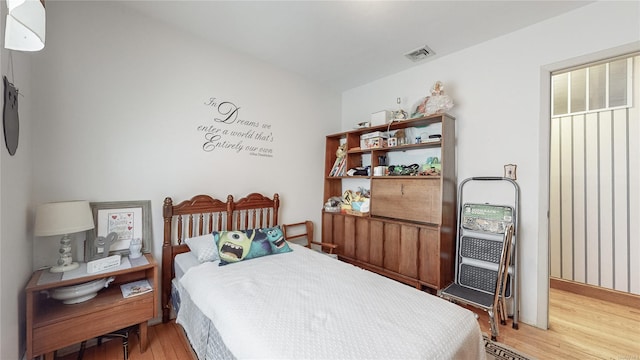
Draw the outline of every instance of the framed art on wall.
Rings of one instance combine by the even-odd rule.
[[[151,232],[151,223],[150,200],[143,201],[94,202],[90,204],[94,218],[95,232],[91,232],[87,238],[85,252],[86,261],[99,257],[117,254],[128,255],[131,242],[134,239],[142,239],[142,252],[147,253],[150,251]],[[104,238],[109,239],[110,244],[106,254],[100,245]]]

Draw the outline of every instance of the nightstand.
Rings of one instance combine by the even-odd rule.
[[[52,359],[55,350],[122,329],[139,323],[140,351],[145,352],[147,345],[147,321],[156,317],[159,292],[158,283],[158,267],[154,258],[148,253],[142,258],[131,260],[131,267],[97,273],[66,280],[53,278],[47,270],[39,270],[34,273],[26,287],[26,296],[27,360],[44,354],[47,359]],[[58,300],[50,298],[42,292],[60,287],[78,284],[107,277],[116,277],[107,289],[100,290],[95,298],[81,303],[67,305]],[[124,299],[119,285],[146,278],[155,290],[151,292]]]

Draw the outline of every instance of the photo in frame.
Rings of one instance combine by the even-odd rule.
[[[85,260],[89,261],[95,258],[99,255],[112,255],[117,254],[124,255],[128,255],[130,244],[132,239],[142,239],[142,252],[146,253],[150,252],[151,233],[151,203],[149,200],[142,201],[90,202],[94,220],[95,230],[88,232],[85,248]],[[116,233],[117,237],[111,244],[107,254],[98,254],[98,249],[96,245],[98,237],[106,237],[111,233]]]

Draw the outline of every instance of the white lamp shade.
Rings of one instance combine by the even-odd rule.
[[[71,201],[67,202],[59,202],[47,203],[39,205],[36,211],[35,224],[35,228],[34,232],[35,236],[47,236],[69,234],[80,232],[94,228],[94,224],[92,212],[88,201]]]
[[[37,51],[44,48],[45,40],[46,18],[44,5],[38,0],[7,0],[8,12],[6,19],[5,38],[5,48],[14,50],[25,51]]]

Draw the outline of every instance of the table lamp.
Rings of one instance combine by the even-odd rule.
[[[79,267],[78,263],[72,261],[71,246],[71,239],[70,234],[88,230],[94,228],[94,224],[92,212],[88,201],[69,201],[67,202],[57,202],[47,203],[39,205],[36,211],[34,235],[40,237],[58,235],[63,235],[60,241],[59,258],[56,265],[50,268],[50,272],[63,272],[75,269]]]

